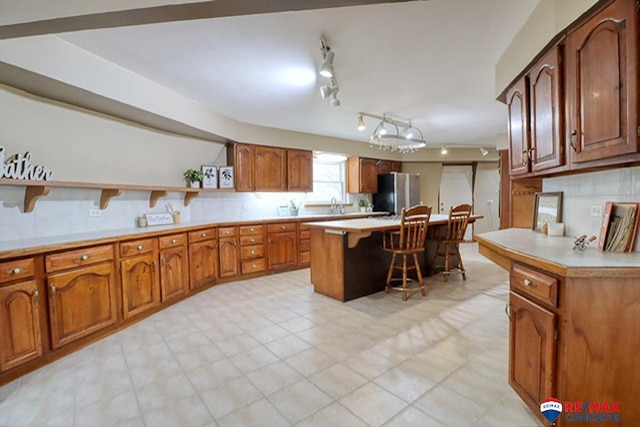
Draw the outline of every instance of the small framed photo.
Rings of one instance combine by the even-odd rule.
[[[234,188],[234,171],[232,166],[221,166],[219,169],[219,188]]]
[[[202,183],[202,188],[207,188],[214,189],[218,187],[217,178],[217,167],[213,166],[208,166],[204,165],[201,167],[204,177]]]
[[[552,193],[536,193],[535,198],[534,217],[532,230],[541,232],[546,223],[557,223],[562,221],[562,192],[554,192]]]

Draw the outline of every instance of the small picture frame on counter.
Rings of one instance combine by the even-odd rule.
[[[533,231],[543,232],[547,228],[546,224],[553,223],[558,223],[562,221],[562,192],[553,192],[551,193],[536,193],[535,198],[534,219],[532,227]]]
[[[204,175],[202,183],[202,188],[207,189],[214,189],[218,188],[218,184],[217,167],[213,166],[202,165],[201,168],[203,175]]]
[[[219,188],[230,188],[230,189],[234,188],[234,171],[232,166],[221,166],[219,169]]]

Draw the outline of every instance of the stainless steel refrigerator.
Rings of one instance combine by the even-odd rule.
[[[378,191],[373,197],[374,211],[386,211],[393,215],[399,215],[404,207],[408,208],[420,204],[420,175],[416,174],[400,173],[395,172],[388,174],[378,175]]]

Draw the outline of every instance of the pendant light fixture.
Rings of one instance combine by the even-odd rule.
[[[379,120],[378,124],[371,135],[369,139],[370,146],[385,151],[396,151],[402,153],[413,152],[426,146],[422,132],[417,128],[412,125],[411,121],[407,122],[391,117],[386,113],[381,116],[360,112],[358,118],[357,130],[364,130],[366,127],[363,117],[369,117]]]

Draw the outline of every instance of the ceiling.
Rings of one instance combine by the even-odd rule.
[[[358,112],[380,115],[386,113],[404,121],[410,121],[422,131],[427,142],[434,145],[482,146],[495,145],[496,135],[506,131],[506,107],[496,100],[493,67],[540,0],[430,0],[421,1],[203,19],[71,32],[57,35],[66,41],[201,103],[232,119],[263,126],[366,142],[377,122],[366,118],[367,131],[356,131]],[[319,87],[329,82],[315,72],[323,62],[319,40],[322,35],[335,55],[334,65],[341,106],[333,108],[320,96]]]

